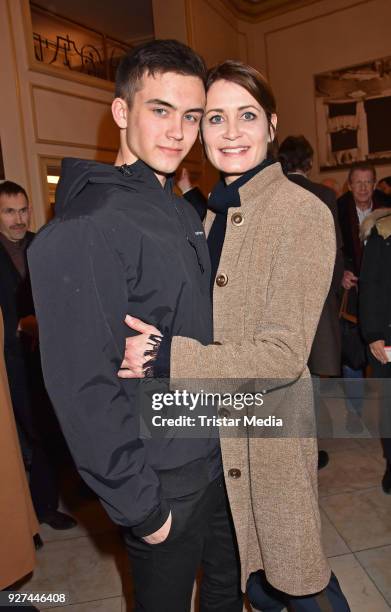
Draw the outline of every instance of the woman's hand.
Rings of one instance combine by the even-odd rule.
[[[162,336],[159,330],[152,325],[147,324],[137,318],[127,315],[124,322],[132,329],[139,332],[139,335],[126,338],[126,342],[124,359],[121,364],[121,368],[118,372],[118,376],[125,379],[136,378],[142,378],[145,376],[144,371],[144,365],[150,358],[146,353],[151,347],[150,335],[153,334],[158,336]]]

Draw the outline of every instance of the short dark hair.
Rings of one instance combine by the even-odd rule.
[[[348,182],[350,185],[352,178],[352,177],[355,171],[371,171],[373,176],[373,180],[375,183],[376,179],[376,170],[372,163],[368,161],[360,161],[352,164],[349,171],[348,176]]]
[[[202,57],[188,46],[176,40],[156,40],[147,42],[136,47],[123,56],[117,69],[115,87],[115,96],[124,99],[130,108],[132,104],[134,95],[138,89],[141,80],[144,74],[153,75],[160,73],[172,72],[188,76],[198,77],[205,85],[206,75],[206,66]]]
[[[299,170],[303,172],[307,172],[311,169],[314,151],[310,143],[302,134],[298,136],[288,136],[280,145],[278,156],[285,173],[292,172]]]
[[[211,68],[208,72],[206,83],[206,90],[207,92],[214,83],[220,80],[225,80],[236,84],[242,87],[256,100],[263,110],[267,118],[270,133],[274,135],[275,131],[271,121],[272,115],[276,113],[276,101],[271,87],[262,74],[252,67],[236,60],[228,60],[216,66]],[[268,154],[274,156],[276,152],[277,145],[275,141],[268,145]]]
[[[378,180],[378,184],[385,182],[390,188],[391,186],[391,176],[387,176]]]
[[[16,183],[8,180],[5,181],[1,183],[0,184],[0,198],[2,195],[15,196],[21,193],[24,195],[27,201],[29,201],[29,199],[25,190],[23,187]]]

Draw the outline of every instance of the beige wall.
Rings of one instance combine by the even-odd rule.
[[[76,81],[66,73],[62,79],[62,72],[45,72],[31,60],[31,39],[28,30],[28,0],[0,0],[0,52],[2,60],[2,69],[0,73],[0,90],[1,142],[3,153],[6,178],[24,185],[30,196],[34,211],[33,229],[39,228],[46,220],[49,213],[48,192],[45,173],[46,161],[59,164],[64,156],[80,157],[111,162],[115,157],[118,138],[117,130],[111,118],[110,107],[113,94],[113,85],[76,74]]]
[[[239,59],[247,59],[241,56],[241,36],[239,32],[239,25],[237,19],[217,0],[192,0],[189,2],[190,10],[191,44],[203,55],[208,65],[211,66],[228,58]]]
[[[176,39],[186,44],[188,43],[188,32],[186,18],[186,9],[185,0],[152,0],[153,13],[155,37],[159,39]]]
[[[307,7],[256,25],[242,22],[240,27],[246,32],[249,40],[249,62],[267,74],[277,98],[279,122],[278,135],[280,141],[290,134],[304,134],[311,142],[316,150],[316,128],[313,78],[314,74],[347,66],[391,54],[391,4],[390,0],[324,0]],[[347,174],[346,170],[330,171],[319,173],[316,158],[313,179],[320,180],[327,177],[335,178],[340,184],[344,183]],[[377,166],[378,176],[391,175],[391,165],[383,166]]]
[[[247,60],[247,35],[241,31],[240,22],[234,15],[220,0],[153,0],[154,24],[156,38],[176,38],[190,45],[202,54],[209,66],[228,58]]]

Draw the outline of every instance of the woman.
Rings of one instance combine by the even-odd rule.
[[[269,398],[293,417],[297,430],[302,433],[313,420],[312,394],[307,362],[318,320],[329,288],[335,257],[335,233],[331,213],[318,199],[285,178],[280,167],[267,153],[273,142],[277,122],[274,96],[269,86],[257,71],[238,62],[228,61],[209,71],[207,83],[207,103],[202,125],[202,136],[207,156],[223,177],[212,193],[205,225],[212,264],[214,323],[214,345],[203,346],[191,338],[161,336],[156,328],[132,318],[131,327],[142,333],[128,340],[122,377],[132,377],[169,372],[172,379],[260,379],[266,388],[281,387]],[[240,552],[243,590],[251,573],[263,567],[268,582],[279,591],[290,594],[289,604],[299,611],[304,600],[315,600],[309,596],[326,588],[329,608],[343,610],[349,610],[334,576],[330,579],[330,570],[322,548],[317,493],[317,449],[315,437],[287,436],[283,438],[230,437],[221,439],[221,444],[227,488]],[[263,574],[253,574],[250,591],[253,604],[265,610],[267,596],[262,586]],[[281,610],[278,600],[271,598],[268,609]],[[157,343],[151,352],[150,343]],[[272,589],[273,595],[283,595]]]

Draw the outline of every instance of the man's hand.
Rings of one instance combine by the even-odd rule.
[[[150,535],[143,538],[143,540],[149,544],[155,545],[164,542],[168,536],[171,528],[172,520],[171,510],[165,523],[157,531]]]
[[[384,365],[388,363],[388,360],[387,355],[384,349],[385,344],[384,340],[378,340],[369,344],[369,347],[372,354],[378,361]]]
[[[348,290],[352,288],[357,286],[358,278],[358,277],[353,274],[354,273],[348,270],[345,270],[343,275],[342,282],[342,286],[343,288]]]
[[[121,368],[118,372],[119,378],[144,378],[144,372],[143,370],[145,362],[149,360],[149,356],[145,356],[145,352],[151,348],[151,344],[149,338],[152,333],[158,336],[162,335],[159,330],[152,325],[147,324],[137,318],[127,315],[124,322],[133,330],[140,332],[138,336],[128,337],[126,340],[124,359],[121,364]]]

